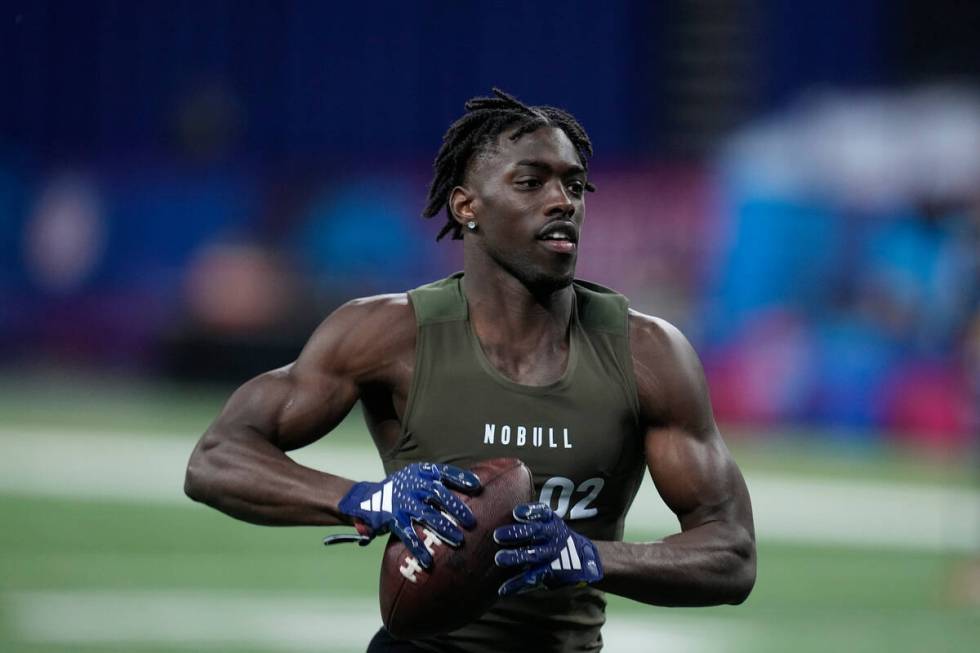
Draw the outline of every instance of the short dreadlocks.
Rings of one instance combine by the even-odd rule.
[[[517,126],[516,131],[509,137],[513,142],[545,125],[560,128],[569,138],[576,150],[583,167],[587,170],[588,157],[593,153],[591,141],[583,128],[573,116],[564,110],[548,106],[529,106],[497,88],[492,88],[494,97],[479,97],[468,100],[465,104],[466,113],[449,127],[433,165],[435,174],[429,189],[427,203],[422,215],[427,218],[433,217],[445,208],[448,220],[436,237],[437,241],[451,231],[453,239],[462,239],[462,226],[454,220],[448,204],[452,189],[463,183],[467,168],[474,156],[483,153],[504,130]],[[594,191],[592,184],[586,184],[587,191]]]

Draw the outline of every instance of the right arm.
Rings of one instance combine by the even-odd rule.
[[[344,305],[322,323],[293,364],[258,376],[242,386],[234,393],[194,449],[187,468],[185,490],[188,496],[237,518],[253,523],[271,525],[332,525],[352,523],[351,519],[338,511],[337,505],[353,484],[352,480],[299,465],[284,453],[317,441],[341,422],[358,399],[360,385],[382,379],[386,370],[403,358],[406,347],[414,347],[414,318],[404,295],[359,300]]]

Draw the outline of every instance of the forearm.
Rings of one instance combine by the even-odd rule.
[[[595,541],[604,570],[604,578],[594,585],[599,589],[649,604],[674,607],[737,604],[745,600],[754,585],[756,569],[755,547],[752,535],[742,527],[721,522],[711,522],[656,542],[646,543]]]
[[[350,480],[300,465],[267,440],[241,433],[235,435],[207,433],[189,460],[185,482],[185,491],[188,496],[241,520],[264,525],[333,525],[350,523],[350,519],[339,513],[336,505],[354,483]]]

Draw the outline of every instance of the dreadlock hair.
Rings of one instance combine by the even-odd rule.
[[[548,106],[529,106],[497,88],[492,88],[494,97],[479,97],[468,100],[465,104],[466,113],[452,124],[444,135],[442,144],[433,165],[435,173],[428,192],[427,204],[422,215],[427,218],[433,217],[445,208],[448,220],[436,237],[437,241],[452,231],[452,239],[463,239],[462,226],[453,217],[449,204],[452,189],[463,183],[467,168],[473,157],[484,153],[503,131],[517,125],[516,131],[509,137],[512,142],[544,126],[557,127],[563,131],[575,147],[582,165],[587,170],[588,157],[593,153],[592,144],[584,129],[571,114],[561,109]],[[586,184],[586,190],[595,191],[591,184]]]

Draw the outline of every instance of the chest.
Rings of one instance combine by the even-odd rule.
[[[566,370],[560,370],[558,380],[548,386],[523,386],[491,369],[489,357],[482,361],[464,346],[442,348],[425,342],[430,351],[420,353],[402,424],[402,435],[385,462],[391,466],[419,460],[432,460],[467,467],[480,460],[501,457],[519,458],[532,470],[538,499],[548,503],[567,519],[588,519],[608,515],[613,522],[623,513],[632,496],[643,459],[634,408],[615,360],[603,357],[585,342],[578,342],[578,349],[569,356]]]
[[[569,356],[569,348],[566,342],[559,345],[522,352],[518,357],[506,348],[483,345],[480,351],[492,369],[518,384],[529,386],[545,386],[557,382],[563,375],[567,367]]]

